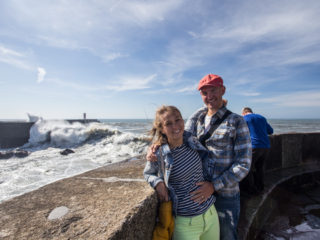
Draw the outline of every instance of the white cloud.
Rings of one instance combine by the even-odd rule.
[[[104,88],[101,86],[96,86],[83,84],[75,83],[76,82],[62,80],[58,78],[47,78],[46,81],[57,85],[64,88],[71,88],[78,91],[82,91],[86,92],[99,91]]]
[[[12,56],[19,57],[23,57],[23,54],[20,53],[11,49],[6,48],[2,46],[0,46],[0,55],[5,56]]]
[[[102,57],[103,61],[107,63],[119,58],[127,57],[130,55],[127,55],[119,53],[113,53],[106,55]]]
[[[182,0],[178,0],[172,1],[173,0],[151,1],[134,1],[130,0],[128,1],[123,1],[121,5],[124,9],[124,11],[133,19],[131,20],[135,20],[139,23],[148,23],[154,21],[163,21],[168,13],[178,8],[183,2]]]
[[[262,94],[258,92],[240,92],[239,95],[241,95],[251,97],[258,96]]]
[[[8,20],[14,23],[15,27],[18,31],[10,32],[11,36],[16,34],[16,38],[21,38],[19,33],[23,32],[25,36],[25,40],[43,45],[44,44],[57,47],[75,49],[88,49],[98,54],[104,54],[103,50],[109,51],[113,50],[115,46],[126,46],[126,43],[133,38],[131,35],[144,34],[144,28],[154,23],[161,22],[165,19],[168,14],[177,9],[183,4],[182,0],[145,1],[129,0],[110,0],[106,1],[102,0],[81,1],[73,0],[66,1],[60,0],[53,2],[31,0],[23,1],[13,0],[4,4],[5,16]]]
[[[319,3],[309,0],[305,3],[300,1],[269,1],[268,5],[262,4],[258,1],[232,2],[215,6],[217,13],[225,15],[224,17],[210,18],[212,9],[207,8],[211,1],[202,1],[196,4],[192,1],[174,1],[170,0],[158,1],[116,0],[80,1],[72,0],[68,1],[58,0],[53,3],[33,0],[23,1],[14,0],[5,4],[6,18],[15,24],[15,28],[22,31],[26,36],[29,42],[63,48],[76,49],[85,49],[102,58],[106,63],[122,57],[132,56],[135,49],[132,45],[156,33],[159,27],[169,29],[174,26],[185,31],[186,35],[170,35],[165,46],[158,46],[164,49],[162,59],[155,59],[166,63],[160,66],[157,74],[167,80],[163,84],[171,83],[176,76],[189,70],[208,64],[208,59],[217,58],[221,55],[232,53],[234,57],[241,59],[242,65],[249,69],[268,66],[320,62],[320,50],[317,46],[320,39],[320,22],[318,15]],[[201,24],[184,27],[177,19],[181,18],[192,23],[190,16],[196,12],[203,12],[208,15],[197,15]],[[257,48],[250,45],[259,43],[272,43],[272,45]],[[237,54],[244,49],[250,49],[244,54]],[[16,37],[20,39],[21,33],[17,31]],[[169,34],[164,31],[160,34]]]
[[[116,84],[105,86],[104,89],[118,91],[138,90],[150,88],[150,83],[158,76],[155,74],[149,76],[144,78],[131,76],[126,76],[120,77],[117,81],[118,83]]]
[[[267,5],[257,1],[243,1],[226,4],[222,4],[216,8],[217,18],[208,18],[204,13],[204,18],[200,25],[192,29],[186,30],[186,34],[191,38],[184,37],[179,39],[174,39],[170,44],[168,50],[167,63],[168,74],[176,74],[201,66],[206,66],[211,65],[212,69],[217,65],[219,66],[219,57],[223,58],[228,55],[232,55],[232,60],[238,60],[230,65],[236,67],[243,72],[268,67],[280,67],[295,64],[320,63],[320,34],[320,18],[319,16],[320,2],[310,0],[306,2],[296,1],[268,1]],[[202,10],[209,15],[206,9]]]
[[[320,91],[300,91],[298,92],[293,92],[288,94],[284,94],[273,97],[257,99],[251,101],[262,103],[264,103],[273,104],[277,106],[288,107],[320,107]],[[297,111],[299,111],[298,108]]]
[[[24,53],[19,52],[8,48],[3,46],[0,46],[0,62],[1,62],[14,66],[18,68],[29,70],[32,70],[33,68],[30,63],[28,63],[27,59]]]
[[[198,82],[195,83],[195,84],[187,86],[177,90],[176,92],[183,93],[196,93],[197,91]]]
[[[71,88],[78,91],[88,92],[98,92],[107,90],[116,91],[114,92],[120,91],[141,90],[150,88],[151,83],[158,75],[154,74],[147,77],[125,76],[120,77],[116,82],[118,83],[111,83],[107,85],[98,85],[94,84],[94,85],[81,84],[70,81],[67,81],[56,78],[46,78],[46,82],[51,83],[64,88]],[[38,68],[38,82],[39,82],[43,81],[43,77],[41,81],[39,81],[41,78],[41,76],[44,77],[46,73],[44,68]]]
[[[46,70],[44,68],[38,67],[37,71],[38,70],[37,82],[40,83],[43,81],[46,74]]]

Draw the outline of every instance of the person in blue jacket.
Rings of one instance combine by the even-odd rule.
[[[264,170],[265,162],[267,155],[268,151],[270,148],[270,143],[268,135],[273,134],[273,129],[267,121],[266,118],[261,115],[254,113],[250,107],[246,107],[242,109],[242,115],[247,123],[250,133],[251,140],[252,144],[252,159],[251,168],[247,176],[240,184],[241,191],[244,191],[250,194],[258,194],[264,190]]]

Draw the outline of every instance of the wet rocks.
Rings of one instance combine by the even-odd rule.
[[[29,152],[24,150],[17,150],[14,152],[14,156],[19,158],[23,158],[28,156],[29,154]]]
[[[7,159],[11,158],[14,154],[13,152],[0,152],[0,159]]]
[[[74,153],[74,151],[68,148],[60,152],[61,155],[67,155],[71,153]]]
[[[0,152],[0,159],[8,159],[12,157],[23,158],[28,156],[29,154],[29,152],[28,151],[17,149],[19,150],[8,151]]]

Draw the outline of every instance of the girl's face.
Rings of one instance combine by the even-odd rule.
[[[180,146],[183,142],[184,122],[184,121],[180,115],[181,114],[179,114],[175,112],[165,112],[165,113],[161,115],[162,123],[162,133],[166,135],[169,143],[169,145],[176,146]]]

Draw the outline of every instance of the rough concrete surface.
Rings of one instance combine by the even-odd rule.
[[[91,171],[47,185],[39,189],[4,202],[0,204],[0,239],[120,239],[150,239],[155,220],[157,200],[153,190],[143,179],[142,172],[146,161],[142,159],[127,162],[114,164]],[[52,220],[48,218],[51,212],[60,207],[64,207],[68,209],[65,214],[61,214],[61,216]]]

